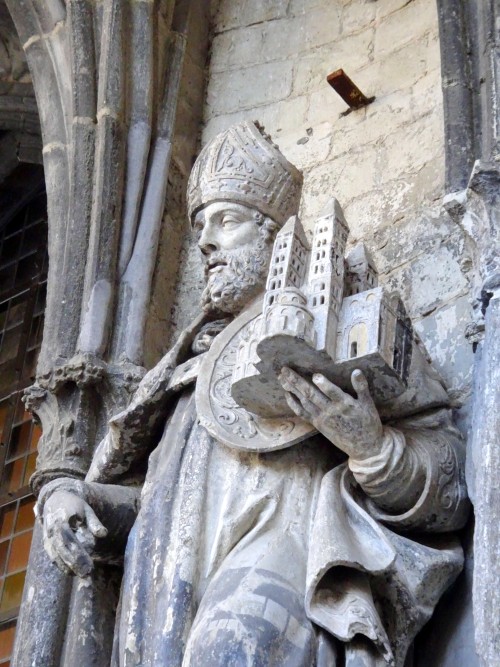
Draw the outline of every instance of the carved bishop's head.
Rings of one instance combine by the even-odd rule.
[[[275,234],[290,216],[297,213],[302,185],[302,175],[281,153],[257,123],[243,122],[222,133],[205,146],[193,168],[188,187],[188,206],[191,222],[199,233],[199,246],[205,258],[207,286],[202,298],[204,308],[227,313],[237,313],[262,290],[265,284]]]
[[[188,185],[187,197],[189,217],[192,223],[197,212],[209,203],[216,201],[236,202],[256,209],[276,222],[281,226],[293,215],[298,213],[303,178],[301,172],[287,160],[258,123],[246,121],[236,125],[221,133],[205,146],[198,157],[192,170]]]

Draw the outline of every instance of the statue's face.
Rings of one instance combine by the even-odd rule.
[[[255,209],[241,204],[228,202],[213,202],[200,211],[195,217],[194,226],[199,234],[198,244],[205,258],[205,273],[207,284],[202,296],[202,305],[207,310],[215,310],[225,313],[237,313],[264,289],[270,259],[276,224]]]

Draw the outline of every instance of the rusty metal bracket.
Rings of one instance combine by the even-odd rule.
[[[349,109],[340,115],[347,115],[353,111],[368,105],[375,100],[375,96],[369,97],[365,96],[344,71],[343,69],[338,69],[327,76],[327,82],[348,105]]]

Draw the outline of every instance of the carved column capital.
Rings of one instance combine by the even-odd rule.
[[[38,376],[34,385],[26,389],[24,399],[27,409],[34,413],[41,424],[43,433],[39,442],[37,468],[30,482],[36,494],[46,482],[59,477],[83,478],[88,470],[95,447],[111,414],[126,404],[144,374],[144,369],[134,365],[113,366],[92,355],[77,354],[71,359]]]

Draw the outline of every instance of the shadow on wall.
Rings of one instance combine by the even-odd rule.
[[[431,620],[418,636],[415,648],[414,667],[480,667],[479,659],[474,648],[474,627],[472,609],[472,587],[473,557],[472,548],[474,524],[472,518],[462,533],[462,540],[466,559],[464,569],[457,581],[447,593],[441,599]]]

